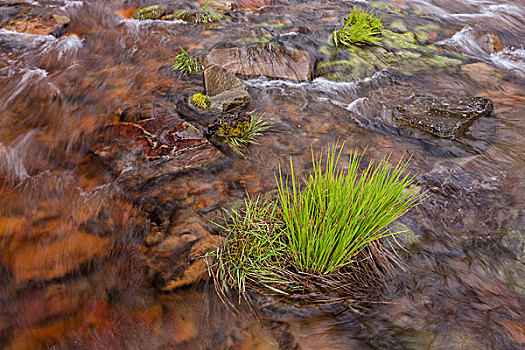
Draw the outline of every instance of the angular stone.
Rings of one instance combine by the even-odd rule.
[[[4,29],[14,31],[21,33],[40,35],[53,35],[57,37],[63,34],[67,25],[70,21],[68,17],[59,15],[52,15],[42,16],[28,15],[8,21],[3,27]]]
[[[229,90],[242,90],[247,91],[247,87],[245,83],[235,76],[229,72],[222,68],[216,65],[211,65],[205,69],[204,74],[204,78],[206,90],[206,94],[209,96],[213,96],[218,95]]]
[[[477,40],[479,45],[485,52],[489,54],[496,53],[504,49],[504,45],[502,39],[497,36],[493,34],[485,34],[481,36]]]
[[[110,238],[103,238],[81,232],[74,232],[69,234],[65,237],[47,242],[43,240],[37,241],[27,241],[4,248],[1,254],[2,261],[12,272],[17,282],[21,282],[33,280],[49,280],[61,277],[97,257],[102,257],[106,255],[110,252],[112,246]]]
[[[493,105],[491,100],[479,97],[472,97],[459,100],[451,100],[437,99],[426,96],[417,96],[412,103],[399,106],[394,108],[393,115],[394,120],[400,123],[421,129],[437,136],[450,138],[463,135],[473,122],[483,116],[491,115],[493,109]]]
[[[160,116],[139,121],[135,123],[127,122],[121,122],[109,125],[100,132],[100,142],[94,147],[93,152],[97,155],[118,175],[130,167],[147,169],[150,165],[156,167],[148,176],[158,176],[164,173],[175,173],[186,169],[200,167],[218,158],[220,154],[202,134],[202,133],[190,124],[184,121],[177,116]]]
[[[266,47],[261,48],[237,48],[215,49],[210,52],[205,60],[205,66],[209,66],[214,64],[222,67],[232,73],[250,77],[264,76],[269,78],[284,79],[301,82],[310,81],[312,73],[312,59],[307,51],[286,47],[273,49]]]
[[[236,89],[232,90],[229,90],[209,98],[209,111],[215,113],[221,113],[231,111],[243,107],[251,101],[251,98],[247,91],[242,89]]]

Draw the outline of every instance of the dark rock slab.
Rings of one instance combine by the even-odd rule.
[[[263,76],[276,79],[288,79],[294,81],[304,82],[311,80],[312,72],[312,60],[308,51],[294,49],[289,47],[254,47],[252,48],[237,48],[215,49],[210,52],[205,60],[205,66],[216,65],[220,66],[234,74],[238,74],[249,77],[256,77]]]
[[[147,177],[156,176],[167,173],[175,173],[187,169],[201,167],[218,158],[220,154],[204,136],[199,130],[181,119],[176,115],[168,115],[142,120],[135,123],[127,122],[121,122],[110,125],[100,132],[98,144],[94,147],[93,152],[101,158],[113,171],[117,175],[128,169],[142,169],[147,173]]]
[[[478,97],[472,97],[456,100],[437,99],[432,97],[424,96],[417,96],[411,103],[395,107],[393,113],[394,120],[402,124],[415,127],[440,137],[451,138],[459,136],[465,133],[473,122],[483,116],[491,115],[493,109],[493,105],[490,99]]]

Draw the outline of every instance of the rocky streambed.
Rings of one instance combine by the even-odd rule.
[[[324,1],[160,1],[3,1],[0,10],[0,347],[10,349],[69,348],[176,349],[385,349],[520,349],[525,345],[524,216],[523,108],[524,102],[523,10],[513,2],[378,1],[356,2]],[[248,195],[264,194],[275,189],[274,174],[293,157],[297,173],[309,174],[311,152],[339,140],[347,141],[346,155],[353,147],[368,148],[364,159],[412,156],[412,168],[430,199],[396,223],[408,232],[399,239],[402,264],[386,281],[387,287],[374,303],[358,311],[345,301],[321,306],[285,302],[258,294],[234,311],[218,299],[201,257],[225,239],[213,222],[221,218],[221,211]],[[331,45],[331,33],[354,5],[383,16],[385,31],[382,45],[345,48]],[[224,136],[243,130],[255,114],[271,126],[240,154],[230,147]],[[202,61],[205,71],[187,75],[172,69],[173,60],[181,47]],[[195,93],[209,94],[210,108],[199,109],[188,102]]]

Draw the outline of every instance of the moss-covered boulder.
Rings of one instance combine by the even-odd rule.
[[[458,70],[463,62],[463,57],[453,54],[443,54],[433,45],[422,45],[415,33],[408,31],[399,33],[384,29],[381,46],[352,46],[347,48],[327,46],[320,49],[326,59],[319,62],[316,67],[315,76],[337,81],[356,81],[372,76],[375,72],[390,68],[394,68],[403,75],[410,75],[427,70]]]
[[[132,18],[138,20],[149,20],[147,19],[155,20],[159,19],[166,14],[166,9],[164,6],[158,5],[152,5],[154,6],[150,6],[142,8],[138,10],[134,13],[132,14]]]

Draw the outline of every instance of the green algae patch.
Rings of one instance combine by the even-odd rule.
[[[142,8],[138,10],[134,13],[132,14],[132,18],[136,20],[156,20],[161,18],[166,12],[166,8],[164,6],[156,5],[152,5],[154,6],[150,6]]]

